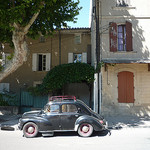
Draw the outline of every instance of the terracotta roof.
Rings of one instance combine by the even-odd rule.
[[[61,30],[90,30],[92,28],[84,27],[79,27],[81,28],[77,27],[78,28],[74,27],[76,28],[61,28]]]

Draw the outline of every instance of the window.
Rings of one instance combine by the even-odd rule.
[[[0,83],[0,93],[10,92],[9,91],[9,83]]]
[[[50,69],[50,62],[51,54],[50,53],[40,54],[34,53],[32,59],[32,70],[35,71],[49,71]]]
[[[42,83],[42,81],[34,81],[33,86],[35,87],[39,87]]]
[[[118,24],[114,22],[111,22],[110,25],[109,33],[110,41],[110,50],[111,52],[124,51],[131,51],[133,50],[132,45],[132,25],[131,23],[127,21],[125,24]]]
[[[116,0],[116,6],[119,7],[125,7],[130,5],[130,0]]]
[[[48,113],[59,113],[59,105],[46,105],[44,109],[45,112]]]
[[[44,36],[40,36],[40,42],[43,43],[45,42],[45,37]]]
[[[126,51],[126,29],[125,25],[119,25],[118,28],[118,51]]]
[[[82,54],[73,54],[73,61],[74,63],[81,62],[82,62]]]
[[[2,56],[1,63],[2,67],[4,67],[9,63],[11,62],[11,57],[12,59],[13,54],[6,53],[2,52]]]
[[[38,61],[39,59],[38,64],[38,71],[46,71],[46,55],[42,54],[39,54],[38,57]]]
[[[68,63],[77,63],[78,62],[87,63],[87,53],[85,52],[81,53],[77,54],[79,53],[68,53]]]
[[[75,34],[74,40],[75,44],[81,44],[81,34]]]
[[[64,112],[70,113],[74,112],[77,113],[78,111],[76,106],[72,104],[65,104],[63,105],[62,106],[62,113],[66,113]]]

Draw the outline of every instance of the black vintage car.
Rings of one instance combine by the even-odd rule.
[[[106,122],[103,117],[102,117],[98,114],[92,111],[86,104],[79,100],[78,100],[73,96],[53,96],[55,97],[51,97],[49,101],[46,105],[43,110],[37,111],[32,111],[24,113],[19,121],[19,129],[22,130],[25,137],[29,138],[37,136],[38,133],[47,134],[53,134],[54,132],[69,131],[77,131],[80,136],[84,137],[88,137],[92,135],[93,131],[101,131],[106,129]]]

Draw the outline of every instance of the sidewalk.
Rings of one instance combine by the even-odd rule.
[[[116,116],[106,117],[105,118],[108,122],[108,126],[111,130],[112,127],[113,129],[116,128],[127,128],[131,127],[136,128],[150,128],[150,117],[148,116],[143,117],[131,116],[118,116],[120,115]]]
[[[113,129],[130,128],[150,128],[150,117],[148,116],[143,117],[123,116],[118,116],[112,117],[114,116],[108,117],[108,116],[104,118],[106,119],[108,123],[108,127],[111,131]],[[0,128],[2,129],[4,127],[10,127],[14,129],[14,130],[18,130],[18,126],[19,118],[21,118],[22,115],[0,115]]]

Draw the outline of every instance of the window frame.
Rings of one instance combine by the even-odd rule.
[[[53,113],[51,114],[58,113],[56,114],[60,113],[60,105],[58,104],[53,104],[49,105],[46,105],[44,109],[45,114],[46,113],[51,113],[49,114]],[[58,110],[57,108],[58,111],[54,111],[53,109],[51,112],[51,109],[48,108],[55,107],[53,106],[58,106]],[[48,109],[50,110],[48,112]],[[45,111],[45,109],[46,109],[46,110]]]
[[[126,51],[126,25],[124,24],[118,24],[117,27],[117,50],[118,52],[125,51]],[[124,43],[123,44],[119,44],[119,40],[122,40],[120,41]],[[119,31],[119,27],[121,27],[122,32]],[[119,45],[122,45],[122,49],[119,48]],[[118,36],[120,35],[118,34],[121,34],[122,38]]]
[[[77,44],[81,44],[81,34],[75,34],[74,37],[74,43]]]
[[[81,63],[82,61],[82,55],[84,54],[80,53],[73,53],[73,63]],[[77,56],[77,59],[74,58]]]
[[[116,0],[116,7],[129,7],[130,5],[130,0]]]
[[[118,52],[122,52],[120,51],[119,51],[118,44],[118,26],[121,25],[125,25],[126,31],[126,51],[122,51],[125,52],[128,52],[133,51],[133,47],[132,32],[132,23],[131,23],[127,21],[124,23],[122,23],[110,22],[109,29],[109,40],[110,46],[109,44],[110,48],[110,52]]]
[[[77,53],[69,52],[68,55],[68,63],[75,63],[74,60],[74,54],[81,54],[82,55],[81,58],[81,63],[87,63],[87,52]]]
[[[46,54],[38,54],[38,71],[46,71]]]
[[[51,53],[33,53],[32,56],[32,71],[38,71],[40,72],[45,71],[50,71],[51,65]],[[39,67],[39,56],[43,57],[41,58],[43,59],[44,56],[45,58],[44,57],[45,62],[42,61],[44,60],[42,60],[41,64],[42,63],[41,67],[43,68],[39,69],[40,65]],[[43,65],[46,65],[44,66],[45,68],[44,70]]]

